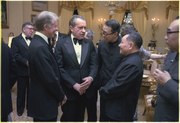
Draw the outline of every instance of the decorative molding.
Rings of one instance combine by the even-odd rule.
[[[48,10],[48,2],[46,1],[32,1],[32,10],[35,11],[41,12],[42,11]]]
[[[31,15],[31,22],[34,24],[36,17],[36,15]]]

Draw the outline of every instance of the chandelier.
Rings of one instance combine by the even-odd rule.
[[[121,7],[125,5],[126,1],[109,1],[105,3],[105,6],[108,7],[109,13],[109,15],[114,15],[116,9]]]

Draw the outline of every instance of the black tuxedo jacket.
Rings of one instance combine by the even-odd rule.
[[[94,45],[93,45],[92,41],[85,39],[82,42],[81,62],[80,65],[78,62],[71,38],[71,36],[68,36],[57,42],[57,45],[55,51],[56,61],[57,59],[59,69],[61,73],[63,81],[62,82],[63,87],[68,99],[71,100],[76,99],[80,96],[78,92],[73,89],[73,85],[76,83],[82,83],[82,79],[85,77],[90,76],[94,79],[97,73],[97,56]],[[91,85],[87,90],[85,94],[88,98],[95,96],[95,90],[93,85],[94,85],[93,81]]]
[[[104,109],[107,116],[108,116],[116,121],[133,121],[133,117],[135,113],[137,103],[140,89],[143,73],[143,64],[142,60],[139,55],[139,52],[137,52],[129,55],[122,59],[114,74],[110,80],[103,86],[100,89],[100,94],[103,100],[106,100]]]
[[[28,74],[28,66],[26,64],[28,60],[28,50],[29,48],[26,42],[22,36],[22,34],[20,34],[20,35],[12,39],[12,50],[13,58],[15,59],[17,70],[16,68],[17,74],[17,75],[22,76],[28,76],[29,72]]]
[[[7,44],[6,46],[6,44],[2,42],[2,47],[1,52],[2,54],[1,71],[2,69],[1,74],[2,79],[1,82],[1,120],[8,120],[3,118],[7,118],[8,115],[11,111],[12,113],[12,106],[11,93],[10,82],[10,78],[11,70],[10,72],[11,62],[12,61],[11,58],[10,50],[8,46]]]
[[[41,119],[50,119],[56,117],[58,113],[58,108],[59,104],[64,98],[64,93],[61,86],[60,81],[60,76],[56,60],[55,59],[54,54],[52,53],[50,48],[44,39],[37,35],[35,35],[31,42],[30,46],[29,47],[29,59],[30,75],[29,96],[29,102],[28,115],[34,118]]]

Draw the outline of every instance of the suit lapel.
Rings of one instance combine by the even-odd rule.
[[[88,46],[89,43],[85,41],[82,42],[82,47],[81,58],[81,62],[80,66],[81,68],[87,56],[88,51],[90,50],[88,48],[89,44]]]
[[[75,64],[79,64],[77,59],[75,51],[73,45],[71,41],[71,39],[72,38],[68,37],[64,44],[65,48],[66,48],[68,53],[71,57],[72,59],[75,63]]]
[[[20,39],[21,44],[27,49],[28,49],[28,46],[24,38],[21,36]]]

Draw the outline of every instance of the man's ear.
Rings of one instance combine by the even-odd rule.
[[[134,46],[134,44],[131,40],[129,43],[129,49],[132,49]]]
[[[72,32],[73,27],[71,26],[69,26],[69,28],[71,31]]]
[[[43,26],[45,31],[46,30],[48,29],[48,25],[46,24]]]

